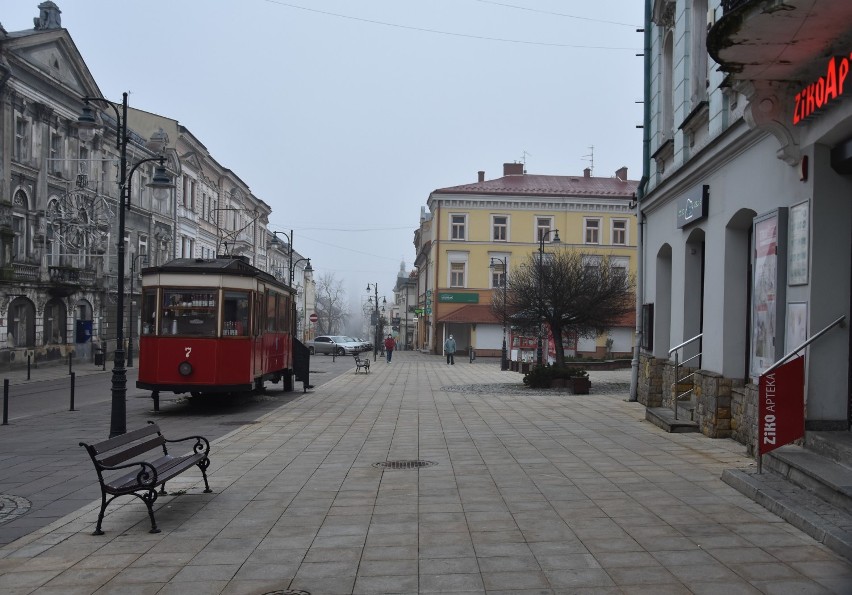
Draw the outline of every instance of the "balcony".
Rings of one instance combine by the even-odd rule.
[[[17,280],[38,281],[39,277],[39,265],[12,262],[13,278]]]
[[[95,281],[95,271],[91,269],[82,269],[74,267],[64,266],[48,266],[50,282],[56,284],[87,285],[94,285]]]
[[[722,71],[730,73],[733,80],[783,84],[814,79],[825,73],[825,57],[840,53],[848,55],[850,48],[843,42],[852,39],[852,2],[831,0],[722,0],[723,14],[708,32],[707,47],[710,56],[719,64]]]

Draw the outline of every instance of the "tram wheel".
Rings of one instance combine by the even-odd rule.
[[[292,392],[294,385],[294,379],[293,374],[291,370],[285,370],[283,376],[283,392]]]

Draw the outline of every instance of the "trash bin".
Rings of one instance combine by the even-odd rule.
[[[104,362],[104,352],[99,350],[94,353],[94,365],[97,366],[103,366]]]

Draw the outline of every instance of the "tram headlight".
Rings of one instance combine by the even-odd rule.
[[[192,374],[193,368],[189,361],[184,361],[179,364],[178,369],[179,374],[183,376],[188,376]]]

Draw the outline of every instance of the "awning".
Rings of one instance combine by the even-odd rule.
[[[438,319],[437,321],[443,323],[471,323],[494,324],[501,324],[501,321],[493,311],[490,305],[477,304],[473,305],[467,305],[453,311]]]

